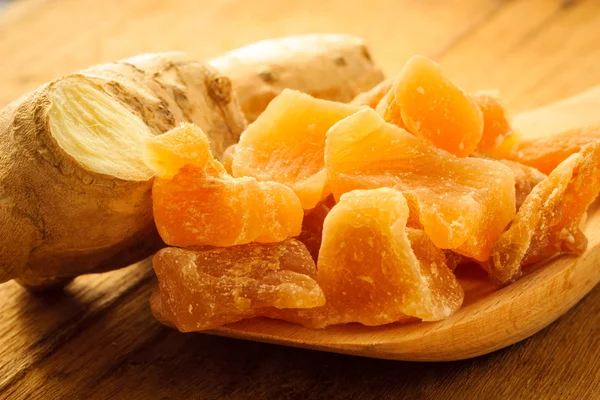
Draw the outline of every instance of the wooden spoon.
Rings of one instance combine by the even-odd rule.
[[[600,212],[598,202],[590,207],[588,219],[584,230],[589,240],[588,250],[580,257],[562,256],[525,269],[525,275],[513,284],[499,289],[489,282],[485,272],[472,268],[465,272],[458,271],[457,275],[465,290],[465,303],[459,311],[444,321],[432,323],[419,322],[371,327],[353,324],[330,327],[323,330],[315,330],[281,321],[261,318],[246,320],[217,329],[208,333],[225,336],[284,345],[387,359],[423,361],[458,360],[485,354],[523,340],[544,328],[570,309],[600,281]],[[600,86],[575,97],[516,116],[514,123],[524,137],[539,137],[548,131],[552,133],[569,128],[600,122]]]

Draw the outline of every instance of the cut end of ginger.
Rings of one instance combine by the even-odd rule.
[[[128,110],[125,106],[82,78],[73,77],[60,80],[50,87],[48,94],[51,104],[48,113],[52,135],[63,150],[90,171],[126,180],[143,181],[150,179],[155,173],[145,165],[142,156],[146,139],[154,135],[141,119]]]

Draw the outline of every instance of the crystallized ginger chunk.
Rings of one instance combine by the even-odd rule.
[[[326,185],[326,174],[324,169],[323,152],[327,130],[338,121],[358,111],[361,107],[319,99],[293,90],[286,89],[274,99],[256,121],[250,125],[242,135],[236,148],[231,171],[235,177],[249,176],[261,181],[275,181],[286,185],[293,189],[298,196],[304,209],[312,209],[330,193]]]
[[[542,172],[548,174],[558,165],[569,156],[579,151],[587,144],[600,141],[600,125],[596,125],[572,129],[558,134],[529,140],[516,140],[510,145],[503,145],[501,156],[538,169]]]
[[[476,148],[482,137],[484,126],[483,114],[477,103],[465,92],[444,76],[436,63],[423,56],[415,56],[408,60],[394,82],[392,89],[382,100],[383,105],[378,105],[377,109],[386,121],[395,124],[424,139],[433,145],[460,157],[465,157],[471,154]]]
[[[522,266],[559,253],[582,254],[587,246],[587,239],[581,230],[580,225],[589,205],[594,201],[600,190],[600,143],[593,143],[586,146],[578,153],[572,155],[556,167],[545,180],[535,186],[522,205],[508,230],[502,234],[492,249],[492,255],[490,265],[490,276],[497,283],[506,284],[520,277]]]
[[[182,332],[207,330],[243,319],[266,315],[271,311],[288,308],[302,309],[322,306],[325,302],[325,297],[316,282],[316,268],[310,255],[303,244],[291,238],[283,242],[272,244],[253,244],[224,248],[202,247],[161,249],[154,257],[153,264],[159,282],[158,289],[151,302],[153,312],[159,320],[173,325]]]
[[[273,182],[259,182],[249,177],[234,179],[227,173],[221,163],[213,158],[206,135],[196,126],[187,123],[165,134],[149,139],[145,162],[157,172],[153,187],[153,204],[155,223],[160,234],[166,244],[182,247],[196,245],[231,246],[254,242],[277,242],[300,233],[303,215],[303,211],[299,199],[289,187]]]
[[[322,244],[318,262],[318,281],[325,294],[327,301],[325,308],[310,310],[314,314],[323,313],[312,318],[315,325],[329,325],[335,323],[359,322],[366,325],[380,325],[404,320],[408,317],[415,317],[426,321],[443,320],[459,308],[463,299],[463,291],[453,274],[446,266],[444,254],[432,244],[422,232],[405,228],[409,213],[406,201],[400,192],[386,188],[365,191],[359,190],[344,194],[325,219]]]
[[[512,170],[499,162],[474,158],[458,158],[442,150],[430,146],[413,135],[393,125],[385,123],[373,110],[365,109],[337,123],[327,134],[325,157],[329,184],[336,199],[350,190],[389,187],[402,191],[411,209],[411,226],[421,226],[438,248],[452,249],[461,254],[483,262],[488,258],[493,244],[515,214],[515,183]]]
[[[478,92],[471,95],[471,97],[482,111],[484,126],[481,139],[478,144],[476,150],[482,152],[487,152],[499,146],[505,139],[513,134],[513,131],[509,121],[507,113],[503,105],[497,97],[491,94],[484,92]]]
[[[349,104],[352,104],[362,106],[367,106],[371,108],[375,109],[380,102],[389,92],[393,85],[393,79],[388,79],[381,82],[377,85],[368,91],[361,93],[354,98]]]

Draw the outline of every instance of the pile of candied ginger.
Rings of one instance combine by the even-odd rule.
[[[492,281],[502,286],[519,278],[524,267],[560,253],[581,254],[588,244],[581,228],[587,209],[600,191],[600,127],[527,141],[514,134],[502,103],[492,93],[467,93],[443,75],[436,63],[418,55],[409,60],[396,78],[381,84],[347,104],[317,99],[293,90],[284,90],[242,135],[239,143],[226,150],[222,164],[212,156],[207,136],[195,125],[183,125],[148,142],[146,162],[156,173],[153,189],[154,216],[159,233],[169,247],[157,252],[153,264],[159,283],[151,302],[154,314],[160,320],[183,331],[199,331],[258,316],[280,319],[314,328],[353,322],[371,326],[412,320],[433,321],[444,319],[460,308],[465,294],[453,271],[459,265],[486,269]]]

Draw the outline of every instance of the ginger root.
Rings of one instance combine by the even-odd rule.
[[[208,62],[230,78],[237,93],[248,122],[253,122],[265,109],[271,100],[286,88],[294,89],[309,94],[313,97],[340,102],[349,102],[358,94],[367,91],[382,81],[384,76],[381,70],[373,61],[363,40],[355,36],[340,34],[312,34],[260,41],[232,51]]]
[[[237,142],[246,122],[229,79],[207,65],[189,60],[181,52],[143,55],[109,64],[97,66],[50,82],[10,104],[0,112],[0,283],[14,278],[26,286],[37,288],[62,286],[79,274],[119,268],[140,260],[163,246],[153,222],[151,194],[153,172],[141,161],[144,139],[165,132],[183,122],[196,123],[210,138],[213,153],[219,158],[227,147]]]

